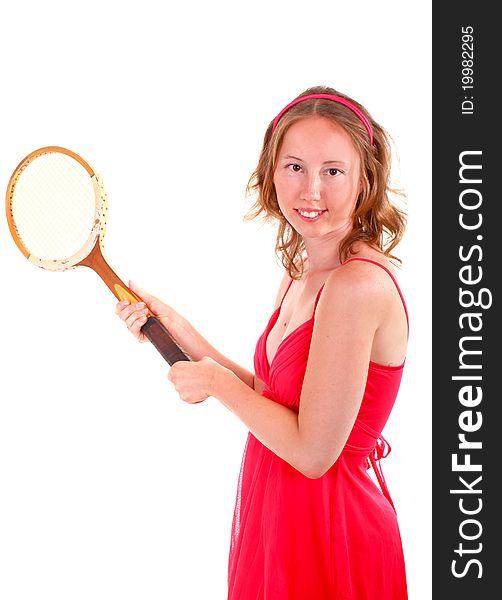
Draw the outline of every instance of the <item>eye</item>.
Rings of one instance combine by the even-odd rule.
[[[296,163],[291,163],[286,165],[286,168],[294,172],[300,172],[302,169],[301,165],[300,165]]]
[[[335,177],[343,173],[340,169],[336,168],[331,168],[327,169],[327,172],[330,176]]]

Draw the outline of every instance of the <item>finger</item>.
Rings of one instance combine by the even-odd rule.
[[[126,318],[125,322],[129,330],[136,335],[139,335],[141,327],[146,323],[148,316],[148,309],[144,309],[136,310]]]
[[[172,319],[173,315],[173,309],[167,305],[158,298],[150,294],[133,282],[131,280],[129,283],[131,290],[133,290],[136,295],[144,301],[153,314],[164,319]]]
[[[174,363],[170,368],[167,374],[167,378],[171,383],[175,384],[176,374],[176,369],[173,369],[177,363]]]
[[[204,401],[208,398],[208,395],[204,393],[197,390],[192,390],[183,390],[181,391],[177,390],[179,394],[182,401],[189,404],[196,404],[200,403]]]
[[[135,313],[143,314],[145,310],[148,311],[144,302],[140,302],[131,305],[129,304],[127,305],[118,312],[119,317],[123,320],[126,321],[129,317]]]
[[[159,301],[156,297],[150,294],[135,283],[133,281],[129,281],[129,286],[132,291],[142,300],[149,306],[152,302]]]
[[[116,305],[115,310],[116,314],[120,314],[123,309],[127,307],[130,303],[129,300],[124,299],[124,300],[119,301]]]
[[[180,396],[181,400],[189,404],[197,404],[201,403],[207,399],[209,397],[206,395],[187,395],[185,396]]]
[[[185,377],[189,373],[190,369],[195,363],[190,362],[189,368],[187,370],[186,367],[190,361],[178,361],[171,366],[167,374],[168,380],[174,383],[175,382],[182,377],[185,371]],[[185,365],[181,363],[186,363]]]

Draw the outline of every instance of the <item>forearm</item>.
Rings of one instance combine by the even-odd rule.
[[[171,329],[178,342],[193,360],[199,360],[206,355],[218,363],[231,371],[247,386],[252,389],[254,388],[254,374],[231,360],[222,354],[217,350],[185,319],[177,315],[175,326],[171,321]]]
[[[182,400],[191,403],[198,403],[211,396],[218,400],[231,411],[246,425],[253,435],[274,453],[308,477],[313,478],[320,477],[334,462],[333,454],[327,455],[323,436],[319,434],[318,428],[304,423],[297,412],[263,396],[238,377],[232,370],[215,361],[212,357],[206,356],[195,362],[180,361],[174,364],[168,372],[168,378],[174,385]]]
[[[146,341],[146,337],[140,330],[145,323],[149,312],[153,313],[161,322],[181,348],[195,361],[199,361],[205,356],[209,357],[232,372],[244,383],[251,388],[254,388],[255,378],[252,373],[230,360],[219,352],[183,317],[171,307],[148,293],[132,282],[129,283],[131,288],[142,301],[132,304],[127,300],[120,301],[116,307],[116,312],[127,325],[130,332],[139,340]]]
[[[259,394],[245,385],[238,379],[228,377],[224,383],[216,386],[216,392],[212,395],[236,415],[247,427],[253,435],[269,449],[302,473],[309,477],[317,477],[318,475],[308,439],[300,429],[299,424],[298,413]]]

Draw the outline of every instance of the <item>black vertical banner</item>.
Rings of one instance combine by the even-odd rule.
[[[500,420],[502,397],[502,354],[500,328],[500,280],[502,276],[502,189],[500,185],[502,170],[502,110],[497,97],[499,88],[502,33],[493,9],[482,1],[435,4],[433,15],[433,488],[433,598],[481,600],[501,597],[502,571],[499,544],[502,495],[495,492],[502,481],[502,424]]]

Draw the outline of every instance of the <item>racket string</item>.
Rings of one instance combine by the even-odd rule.
[[[35,157],[23,170],[19,176],[12,195],[11,206],[12,215],[19,237],[32,256],[44,261],[66,261],[79,252],[93,234],[96,227],[97,214],[96,197],[92,180],[88,173],[80,163],[71,157],[61,153],[54,152]]]

